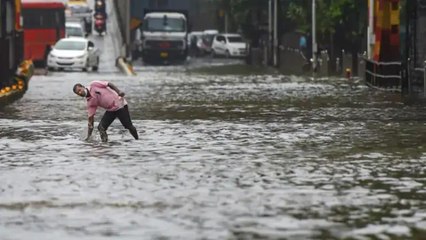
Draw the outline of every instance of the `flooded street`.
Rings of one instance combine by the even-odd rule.
[[[32,78],[28,91],[22,99],[0,110],[0,239],[270,239],[419,239],[426,234],[426,183],[424,146],[426,109],[422,106],[402,104],[398,96],[371,91],[361,83],[350,85],[343,79],[314,79],[285,76],[261,70],[248,70],[240,66],[211,68],[204,71],[190,68],[149,66],[137,68],[138,76],[126,77],[114,72],[101,73],[59,72]],[[109,130],[110,143],[101,143],[96,129],[92,141],[84,142],[87,124],[85,102],[71,91],[76,82],[84,84],[100,79],[111,81],[125,92],[134,124],[139,131],[140,139],[135,141],[116,119]],[[94,124],[100,120],[104,110],[98,109]]]
[[[114,63],[120,51],[119,29],[113,11],[109,10],[108,35],[89,37],[102,51],[99,73],[74,71],[50,72],[44,76],[34,76],[23,98],[0,109],[0,240],[26,240],[169,239],[302,239],[423,239],[426,234],[426,169],[425,164],[426,108],[421,104],[405,104],[397,94],[372,91],[361,82],[349,83],[346,79],[285,76],[271,70],[242,65],[239,61],[224,59],[192,59],[184,66],[146,66],[136,63],[133,67],[139,75],[128,77],[119,72]],[[92,139],[86,143],[87,119],[85,100],[71,92],[75,83],[86,85],[94,80],[108,80],[125,92],[133,122],[141,138],[135,141],[116,119],[108,130],[110,142],[102,144],[96,128]],[[99,123],[104,111],[98,108],[94,125]]]

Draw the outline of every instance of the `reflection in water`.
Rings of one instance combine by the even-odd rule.
[[[173,67],[148,67],[136,77],[82,75],[78,73],[33,77],[29,90],[20,101],[0,109],[0,233],[6,239],[132,239],[336,239],[370,237],[381,239],[400,238],[420,238],[426,234],[424,146],[425,138],[424,121],[426,112],[423,106],[402,104],[399,96],[370,91],[360,83],[351,85],[342,79],[315,79],[283,76],[273,73],[219,75],[209,68],[207,72],[187,70],[178,71]],[[135,127],[143,132],[139,141],[133,140],[117,120],[110,128],[110,143],[101,143],[97,135],[92,142],[84,142],[86,122],[85,102],[72,93],[72,86],[79,81],[84,84],[97,79],[112,81],[126,93]],[[99,109],[96,123],[103,114]]]

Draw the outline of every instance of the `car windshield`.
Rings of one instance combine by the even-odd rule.
[[[169,18],[166,17],[162,18],[149,18],[145,19],[144,26],[144,31],[174,32],[184,32],[186,29],[185,23],[184,19],[178,18]]]
[[[82,29],[77,27],[67,27],[66,30],[67,35],[70,36],[80,36],[80,37],[84,36]]]
[[[55,49],[60,50],[84,50],[86,46],[85,42],[77,41],[60,41],[55,45]]]
[[[242,38],[243,37],[236,36],[232,36],[234,37],[228,37],[228,41],[232,43],[244,42]]]

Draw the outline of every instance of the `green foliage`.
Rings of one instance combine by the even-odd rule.
[[[330,40],[328,36],[335,34],[338,29],[344,29],[344,38],[348,41],[353,41],[358,39],[365,31],[366,24],[363,18],[367,12],[366,1],[340,0],[316,0],[316,21],[318,37],[319,41],[326,42]],[[311,31],[312,11],[312,0],[307,1],[291,0],[286,10],[287,17],[293,21],[298,27],[296,28],[304,32]]]
[[[308,32],[310,28],[310,22],[308,22],[308,14],[305,7],[303,7],[300,3],[302,2],[298,2],[294,1],[290,2],[287,8],[286,14],[288,18],[297,23],[297,29],[302,32]]]
[[[317,9],[316,12],[317,28],[319,33],[333,33],[337,24],[344,22],[344,18],[353,13],[355,9],[359,4],[355,3],[357,1],[349,0],[316,0]],[[312,0],[308,1],[300,1],[294,0],[289,3],[286,13],[288,18],[292,20],[299,25],[301,29],[310,28],[311,22],[311,12]]]
[[[366,18],[367,10],[366,1],[342,0],[316,0],[317,9],[316,14],[318,40],[322,42],[326,42],[330,40],[330,36],[335,34],[340,28],[342,32],[341,35],[348,41],[353,41],[359,38],[364,34],[366,26]],[[235,31],[236,29],[241,28],[247,33],[255,29],[254,23],[259,24],[260,19],[267,17],[269,0],[212,0],[216,1],[219,7],[228,13],[231,30]],[[296,30],[303,32],[311,32],[312,10],[312,0],[279,0],[280,8],[282,12],[281,21],[291,25],[282,27],[289,31]]]
[[[243,25],[247,24],[247,20],[249,20],[252,14],[257,11],[267,11],[268,7],[268,0],[213,0],[216,1],[219,8],[225,11],[228,15],[231,26],[234,31]]]

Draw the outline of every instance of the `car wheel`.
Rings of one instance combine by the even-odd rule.
[[[54,71],[54,68],[52,67],[48,67],[47,70],[50,71]]]
[[[225,56],[227,57],[225,58],[230,58],[231,57],[230,54],[229,50],[226,50]]]

